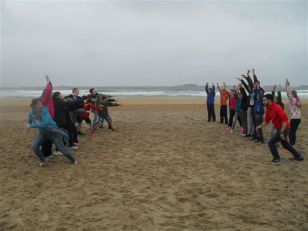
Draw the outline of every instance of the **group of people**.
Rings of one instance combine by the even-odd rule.
[[[271,152],[273,156],[272,162],[280,162],[280,158],[277,147],[277,143],[280,142],[283,148],[287,150],[293,154],[295,160],[301,161],[305,158],[293,147],[296,143],[296,132],[301,121],[301,102],[295,89],[291,89],[289,80],[286,80],[285,87],[288,99],[288,114],[285,112],[280,89],[278,91],[276,96],[277,85],[275,85],[271,93],[266,94],[264,90],[261,86],[253,68],[252,71],[253,78],[250,77],[250,70],[248,70],[246,75],[242,75],[241,78],[237,78],[239,83],[228,90],[225,82],[221,87],[217,82],[217,88],[220,94],[220,123],[226,124],[228,133],[235,133],[235,128],[237,121],[239,124],[239,130],[243,137],[247,137],[258,144],[264,144],[264,137],[262,128],[268,124],[271,126],[271,136],[268,143]],[[208,116],[208,122],[216,122],[215,107],[214,109],[216,92],[214,82],[211,87],[206,82],[205,89],[207,96],[206,100]]]
[[[40,161],[40,165],[44,165],[45,162],[52,157],[52,145],[54,144],[56,148],[54,153],[57,155],[64,155],[70,160],[72,164],[77,164],[76,158],[72,154],[70,150],[77,149],[79,145],[78,136],[83,134],[81,128],[82,122],[85,121],[90,131],[89,134],[94,137],[97,128],[103,128],[103,124],[106,119],[110,130],[115,131],[111,118],[108,112],[108,98],[104,95],[98,94],[94,88],[91,88],[88,95],[83,96],[79,96],[79,88],[72,88],[72,95],[64,96],[59,91],[53,92],[52,84],[47,75],[46,77],[47,84],[43,92],[41,97],[33,99],[31,103],[31,111],[29,112],[28,125],[29,128],[36,128],[40,131],[32,144],[32,149]],[[93,112],[93,120],[90,119],[90,112]]]

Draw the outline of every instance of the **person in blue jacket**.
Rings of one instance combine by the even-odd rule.
[[[255,103],[254,107],[254,111],[256,120],[256,126],[258,126],[262,124],[263,123],[264,111],[264,107],[263,100],[264,92],[263,88],[260,87],[260,82],[258,81],[256,81],[254,85],[254,87],[253,94]],[[256,131],[256,143],[264,143],[263,133],[262,129],[260,129]]]
[[[215,86],[213,83],[212,87],[207,86],[210,84],[206,83],[205,87],[205,91],[207,95],[207,100],[206,100],[208,115],[208,122],[214,121],[212,122],[215,122],[216,121],[215,108],[214,109],[215,97],[216,93],[215,92]]]
[[[72,164],[78,164],[75,158],[63,144],[63,140],[68,139],[68,134],[63,130],[58,128],[56,124],[52,119],[49,113],[47,108],[43,106],[40,98],[34,98],[31,103],[32,110],[29,114],[28,121],[28,128],[36,128],[40,131],[38,135],[33,142],[31,147],[34,152],[40,161],[40,165],[42,165],[46,162],[46,158],[45,158],[41,149],[42,144],[47,140],[48,140],[55,144],[58,149],[70,160]]]

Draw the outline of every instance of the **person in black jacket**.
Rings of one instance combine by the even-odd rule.
[[[241,84],[239,91],[240,91],[242,96],[241,105],[242,120],[242,124],[243,130],[242,135],[246,136],[248,127],[247,120],[248,101],[248,97],[246,92],[243,86]]]
[[[72,114],[76,109],[84,107],[84,103],[83,99],[75,100],[77,101],[69,100],[64,100],[64,99],[63,95],[59,92],[55,92],[53,95],[54,104],[55,110],[55,115],[54,119],[58,126],[68,131],[69,135],[69,148],[72,149],[78,149],[78,147],[73,144],[73,139],[74,127],[76,122],[73,117]]]
[[[284,110],[284,103],[282,101],[281,92],[279,89],[277,92],[277,97],[276,94],[276,90],[277,86],[275,83],[275,86],[273,88],[272,93],[275,104],[276,103],[282,107]]]

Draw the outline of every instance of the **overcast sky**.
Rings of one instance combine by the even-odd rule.
[[[2,41],[1,58],[1,86],[41,86],[45,84],[43,75],[48,74],[55,86],[65,85],[70,86],[150,86],[177,85],[189,83],[203,84],[207,81],[225,81],[230,84],[235,82],[234,78],[239,76],[248,69],[255,67],[262,84],[284,83],[285,78],[289,78],[292,85],[308,85],[307,32],[307,1],[296,1],[257,2],[247,1],[187,2],[163,1],[159,2],[149,1],[120,2],[86,1],[48,1],[44,2],[30,1],[2,1],[1,10],[1,37]]]

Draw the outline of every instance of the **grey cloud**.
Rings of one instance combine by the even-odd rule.
[[[247,68],[255,67],[264,84],[281,83],[288,77],[294,85],[308,84],[307,61],[307,1],[287,2],[135,2],[82,2],[78,1],[34,2],[3,1],[2,6],[2,27],[1,78],[3,86],[22,86],[41,85],[45,82],[42,79],[45,73],[49,74],[55,85],[106,85],[177,85],[187,83],[201,84],[207,81],[225,81],[230,84],[234,82],[234,78],[245,72]]]

